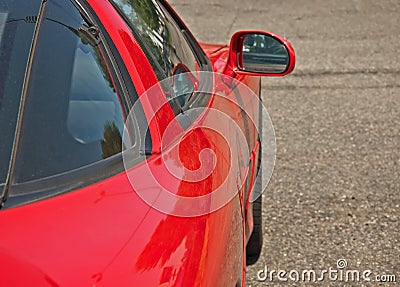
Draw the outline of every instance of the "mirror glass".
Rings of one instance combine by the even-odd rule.
[[[244,71],[269,74],[277,74],[285,72],[289,64],[289,55],[285,45],[275,38],[271,36],[262,34],[247,34],[244,39],[240,67]]]

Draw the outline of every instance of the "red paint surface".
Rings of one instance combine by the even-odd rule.
[[[215,286],[234,286],[239,279],[243,277],[245,257],[245,208],[247,201],[244,197],[244,188],[231,183],[227,191],[236,194],[224,207],[212,213],[196,217],[178,217],[165,214],[156,210],[142,200],[124,172],[107,179],[63,195],[0,212],[1,237],[0,242],[0,264],[2,271],[0,286]],[[200,182],[190,183],[180,181],[169,174],[160,155],[161,139],[166,128],[175,118],[169,106],[159,108],[159,103],[165,102],[164,95],[160,91],[159,98],[141,102],[150,123],[154,154],[147,161],[131,169],[128,174],[137,180],[139,188],[147,188],[149,193],[154,195],[154,203],[161,201],[160,189],[144,171],[147,165],[162,186],[172,193],[184,196],[197,196],[210,193],[223,182],[232,161],[239,174],[246,174],[249,168],[253,169],[254,165],[248,166],[250,159],[233,160],[229,156],[229,146],[224,139],[212,131],[200,128],[190,133],[173,152],[175,148],[166,148],[163,152],[164,158],[180,161],[174,157],[178,154],[185,169],[194,170],[200,168],[199,151],[205,148],[213,150],[217,158],[217,164],[212,174]],[[102,22],[120,53],[139,95],[155,84],[157,80],[145,56],[126,25],[106,0],[88,0],[90,4]],[[233,118],[243,130],[245,126],[231,89],[218,79],[214,92],[226,95],[232,102],[216,97],[211,106],[222,110]],[[229,47],[202,43],[202,46],[212,62],[214,71],[221,73],[226,69],[229,56]],[[239,74],[236,79],[247,85],[258,95],[260,78]],[[250,114],[257,114],[258,110],[253,99],[242,97],[244,105]],[[257,145],[257,133],[251,125],[249,147],[251,152]],[[216,120],[205,114],[198,123]],[[183,130],[176,128],[176,135],[182,134]],[[171,205],[171,208],[194,208]]]

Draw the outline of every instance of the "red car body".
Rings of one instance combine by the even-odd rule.
[[[158,210],[143,200],[133,187],[125,171],[94,183],[60,195],[0,211],[0,225],[2,235],[0,241],[0,264],[2,271],[0,286],[209,286],[244,286],[246,263],[246,245],[252,229],[251,205],[248,201],[248,194],[251,190],[257,168],[256,164],[260,145],[255,127],[250,127],[250,158],[241,160],[236,168],[243,174],[251,177],[248,184],[239,185],[233,184],[227,187],[235,194],[229,202],[212,212],[197,216],[175,216]],[[127,171],[134,178],[138,178],[142,181],[151,181],[146,172],[146,167],[156,174],[159,180],[177,194],[185,196],[200,196],[208,193],[220,185],[227,173],[227,156],[230,147],[223,138],[203,129],[197,129],[188,134],[179,146],[182,163],[186,168],[196,170],[201,163],[198,158],[199,152],[206,148],[212,149],[218,161],[212,174],[203,181],[186,183],[170,176],[160,161],[172,151],[168,148],[162,148],[162,139],[167,126],[176,120],[171,108],[165,107],[152,119],[148,119],[152,142],[152,154],[146,160]],[[105,28],[118,51],[140,96],[159,82],[149,62],[127,25],[108,0],[88,0],[87,4],[91,7]],[[237,66],[238,42],[243,33],[234,36],[231,46],[200,43],[201,47],[211,62],[213,72],[231,76],[251,89],[255,94],[260,95],[260,73],[240,71]],[[208,106],[228,113],[243,127],[239,106],[215,98]],[[243,105],[257,117],[258,103],[254,99],[242,97]],[[290,44],[277,36],[273,36],[282,40],[289,49],[291,59],[290,66],[282,75],[294,69],[294,54]],[[233,93],[226,84],[214,88],[230,97]],[[152,103],[142,102],[146,115],[152,112]],[[180,136],[185,130],[177,128],[171,138]],[[214,121],[204,113],[199,122]],[[159,199],[155,195],[154,200],[156,206]],[[164,3],[172,11],[171,7]]]

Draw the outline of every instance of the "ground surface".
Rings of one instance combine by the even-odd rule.
[[[369,0],[336,0],[332,1],[294,0],[275,1],[271,0],[204,0],[200,1],[170,0],[173,5],[179,12],[194,34],[203,41],[227,43],[234,31],[241,29],[262,29],[286,36],[295,48],[298,60],[295,72],[286,78],[263,79],[263,98],[275,126],[278,150],[275,171],[270,184],[264,194],[264,246],[262,256],[256,265],[248,268],[247,286],[267,286],[257,280],[257,272],[267,264],[268,269],[301,270],[337,268],[336,263],[338,259],[346,259],[348,263],[347,269],[372,270],[371,278],[378,274],[397,274],[397,285],[400,281],[400,44],[400,2],[396,0],[373,1]],[[296,286],[313,285],[308,283],[297,282]],[[344,286],[344,282],[331,283],[336,286]],[[326,286],[330,283],[326,280],[319,285]],[[279,283],[274,280],[269,286]],[[395,286],[391,283],[384,286]]]

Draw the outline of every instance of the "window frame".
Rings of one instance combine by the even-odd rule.
[[[211,100],[213,81],[211,74],[212,70],[213,71],[211,62],[192,33],[169,3],[164,0],[154,0],[158,3],[164,7],[165,9],[174,20],[180,29],[180,31],[183,35],[192,51],[195,55],[199,63],[200,72],[209,72],[207,73],[199,73],[203,77],[199,79],[198,78],[199,84],[198,90],[201,92],[195,92],[191,98],[182,109],[185,111],[189,109],[196,108],[204,108],[209,104]],[[200,113],[197,117],[193,118],[190,122],[186,123],[182,123],[178,120],[182,128],[186,129],[191,126],[200,118],[201,118],[203,113]],[[179,115],[175,115],[176,117]]]
[[[193,35],[170,5],[165,0],[155,0],[156,4],[160,6],[173,20],[179,28],[179,32],[186,41],[191,51],[199,66],[200,72],[212,72],[212,67],[211,62]],[[160,82],[167,78],[162,68],[157,61],[155,56],[137,29],[131,22],[116,3],[112,0],[108,0],[132,32],[136,40],[146,56],[147,60],[153,68],[154,72]],[[210,92],[212,91],[212,81],[211,77],[198,79],[199,83],[198,90],[202,92],[195,92],[189,101],[182,107],[177,103],[179,105],[179,109],[174,108],[171,104],[171,108],[176,118],[184,111],[190,108],[205,107],[209,102],[211,98]],[[181,124],[182,128],[186,129],[187,127],[191,126],[194,121],[190,123]],[[204,77],[207,73],[199,73]],[[157,69],[158,70],[154,70],[155,65]],[[193,120],[196,120],[200,117],[197,117]],[[153,67],[152,61],[155,64]],[[204,91],[210,91],[208,92],[203,92]]]
[[[180,29],[180,32],[183,34],[189,45],[193,50],[192,51],[195,55],[200,65],[200,67],[204,67],[204,71],[211,71],[211,65],[210,61],[193,35],[188,28],[183,22],[176,12],[165,0],[156,0],[156,2],[162,5],[168,13],[174,20]]]
[[[15,183],[11,177],[6,193],[6,197],[4,208],[14,207],[56,196],[62,194],[87,186],[120,173],[124,170],[123,154],[124,150],[123,151],[104,159],[77,168],[53,175],[20,183]],[[120,100],[124,102],[121,108],[124,114],[126,120],[133,105],[139,97],[121,57],[106,30],[97,17],[91,7],[82,0],[70,0],[80,13],[84,21],[94,25],[99,28],[99,42],[97,45],[102,55],[114,84],[116,91]],[[130,166],[134,166],[145,160],[147,156],[143,154],[140,150],[147,147],[135,146],[133,154],[136,155],[128,161]],[[145,141],[151,148],[151,139]]]

